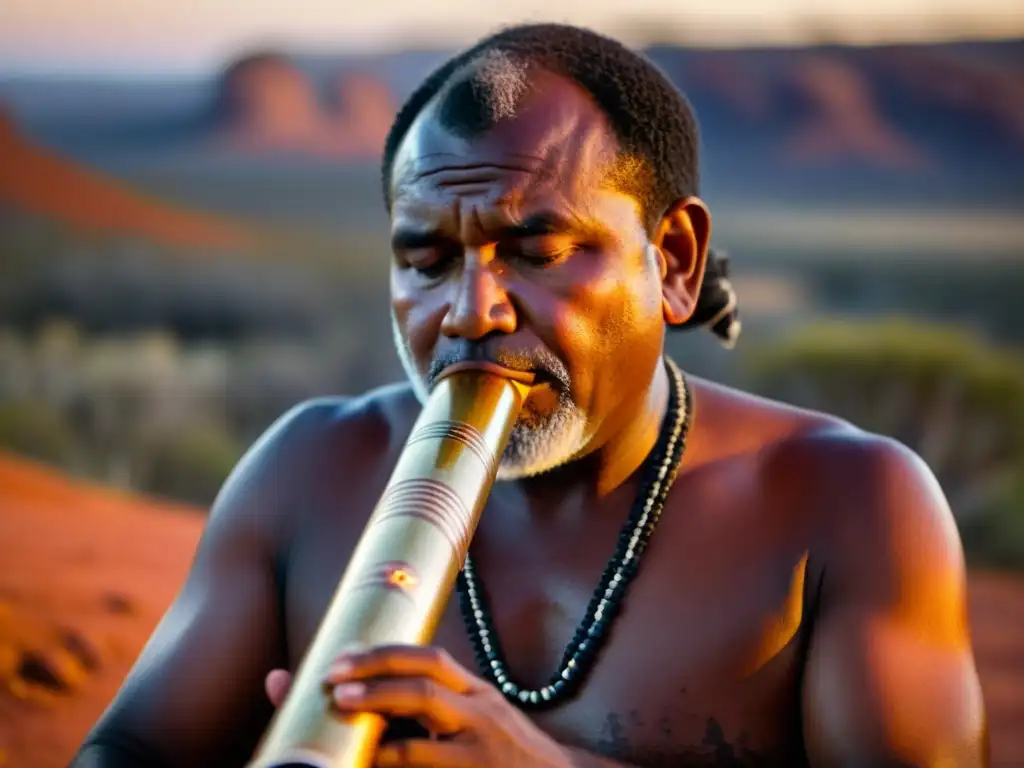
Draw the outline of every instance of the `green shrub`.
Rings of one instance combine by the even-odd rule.
[[[1024,562],[1024,495],[1021,491],[1021,478],[1024,473],[1024,361],[1015,354],[992,346],[984,339],[961,330],[894,320],[869,323],[832,323],[804,329],[755,353],[747,360],[746,371],[753,389],[761,394],[842,417],[862,428],[898,439],[922,456],[942,483],[973,555]]]
[[[206,507],[210,505],[224,481],[242,454],[242,449],[226,430],[217,425],[204,423],[188,426],[162,437],[153,445],[149,454],[142,490],[181,501]]]
[[[1017,487],[1007,494],[1005,503],[995,508],[987,515],[962,523],[960,527],[965,547],[972,563],[999,568],[1024,569],[1024,478]]]
[[[60,466],[71,464],[76,448],[76,439],[74,433],[58,410],[44,403],[27,400],[14,400],[0,403],[0,447],[27,457]]]

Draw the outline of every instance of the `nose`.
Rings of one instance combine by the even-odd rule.
[[[493,333],[511,334],[517,330],[517,314],[506,289],[502,275],[503,270],[500,260],[481,254],[474,254],[467,252],[459,279],[452,283],[452,295],[442,322],[441,331],[446,337],[478,341]]]

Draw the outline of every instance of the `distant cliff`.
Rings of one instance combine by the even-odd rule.
[[[786,189],[845,191],[861,198],[900,196],[913,199],[952,202],[973,195],[981,202],[1024,199],[1024,42],[1007,43],[861,48],[831,46],[803,49],[700,51],[667,46],[651,48],[649,54],[692,100],[701,123],[710,183],[741,176],[759,196]]]
[[[357,73],[335,75],[319,88],[310,76],[284,55],[276,53],[259,53],[244,57],[230,65],[220,79],[212,112],[212,128],[220,147],[229,151],[251,153],[288,153],[342,160],[378,157],[397,106],[388,88],[371,76]]]
[[[869,47],[823,46],[787,49],[703,50],[664,45],[650,47],[647,52],[694,103],[702,130],[705,192],[713,199],[872,205],[892,204],[1015,207],[1024,201],[1024,43],[1018,42]],[[107,168],[143,168],[201,175],[216,167],[240,168],[283,159],[292,168],[317,171],[376,161],[397,106],[445,53],[416,51],[365,56],[306,56],[277,51],[256,52],[239,57],[209,78],[142,82],[28,80],[0,82],[0,96],[29,135],[74,157]]]

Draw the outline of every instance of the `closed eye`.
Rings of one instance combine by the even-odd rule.
[[[394,250],[394,262],[400,269],[413,271],[419,275],[430,280],[436,279],[444,275],[460,257],[461,248],[454,242],[431,238],[429,242],[412,242],[411,239],[401,247]]]
[[[499,252],[503,258],[519,259],[536,266],[549,266],[563,261],[582,249],[572,238],[565,235],[545,235],[543,236],[526,238],[499,246]]]
[[[431,280],[436,279],[444,275],[449,268],[447,264],[438,262],[430,265],[411,267],[420,275]]]

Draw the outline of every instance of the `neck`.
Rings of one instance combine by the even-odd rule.
[[[568,463],[540,475],[509,483],[530,501],[530,508],[540,509],[558,506],[569,496],[583,496],[586,500],[607,497],[632,479],[656,444],[667,409],[670,383],[663,361],[660,356],[654,372],[646,389],[640,397],[615,409],[613,416],[606,420],[590,442],[586,451]]]

